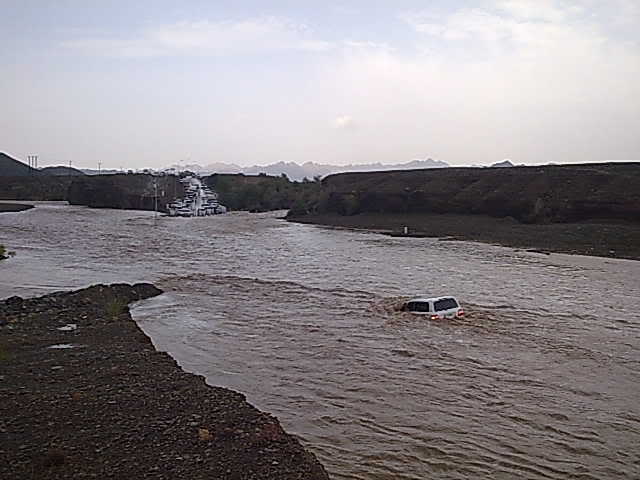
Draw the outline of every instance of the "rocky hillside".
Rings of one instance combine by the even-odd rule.
[[[56,176],[83,176],[87,174],[78,169],[66,166],[50,166],[39,169],[42,174]]]
[[[0,151],[0,177],[7,176],[21,176],[38,175],[40,174],[39,170],[30,167],[26,164]]]
[[[425,170],[335,174],[324,179],[319,195],[292,211],[292,215],[332,213],[351,215],[362,213],[437,213],[482,214],[498,217],[512,217],[521,222],[532,223],[570,222],[594,219],[603,219],[617,221],[640,221],[640,163],[611,163],[605,164],[555,165],[550,166],[499,168],[456,168]]]
[[[20,176],[0,176],[0,200],[18,200],[51,201],[66,200],[68,187],[72,181],[71,177],[40,175],[24,175]]]
[[[157,183],[158,205],[158,211],[165,211],[167,203],[171,202],[175,197],[183,195],[183,188],[176,176],[162,176],[156,177],[146,174],[116,174],[114,175],[107,175],[76,177],[69,186],[67,199],[71,205],[85,205],[90,207],[99,208],[134,209],[143,210],[155,210],[155,198],[154,179]]]
[[[26,164],[0,151],[0,200],[32,200],[36,201],[55,200],[66,200],[68,188],[71,182],[69,173],[77,170],[66,167],[48,167],[41,170],[31,168]]]

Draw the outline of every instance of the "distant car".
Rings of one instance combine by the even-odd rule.
[[[414,298],[408,301],[403,305],[402,310],[413,314],[429,316],[431,320],[460,318],[464,316],[464,311],[457,300],[453,297],[432,297],[430,298]]]
[[[189,208],[187,207],[177,208],[177,216],[184,217],[191,217],[193,214],[192,210]]]

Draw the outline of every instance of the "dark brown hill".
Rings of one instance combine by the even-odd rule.
[[[22,176],[39,175],[40,173],[37,169],[33,169],[26,164],[12,157],[5,153],[0,152],[0,177],[5,176]]]
[[[39,174],[35,175],[7,176],[0,176],[0,200],[21,200],[44,201],[59,201],[67,199],[67,191],[73,177],[61,176],[51,176]]]
[[[183,195],[183,188],[176,176],[154,176],[147,174],[115,174],[113,175],[102,175],[75,177],[68,190],[67,200],[73,205],[84,205],[96,208],[134,209],[145,210],[154,210],[156,204],[155,197],[157,192],[157,205],[158,211],[166,211],[166,204],[170,202],[175,198]],[[154,181],[157,182],[157,191],[154,186]]]
[[[308,213],[351,215],[362,213],[435,213],[482,214],[497,217],[512,217],[523,223],[542,223],[571,222],[589,220],[640,221],[640,163],[608,163],[600,164],[562,165],[502,168],[456,168],[425,170],[336,174],[323,179],[320,196],[292,214],[298,215]]]
[[[39,170],[42,174],[54,176],[83,176],[87,174],[78,169],[66,166],[48,166],[50,167],[45,167]]]

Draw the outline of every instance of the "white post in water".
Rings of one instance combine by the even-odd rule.
[[[407,235],[409,231],[409,230],[408,226],[404,226],[403,229],[404,236],[405,235]]]

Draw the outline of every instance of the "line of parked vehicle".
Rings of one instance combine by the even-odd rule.
[[[184,198],[177,199],[167,205],[168,215],[171,216],[190,217],[195,216],[206,216],[227,213],[227,208],[219,203],[217,193],[202,184],[201,180],[196,177],[189,176],[181,179],[185,192]]]

